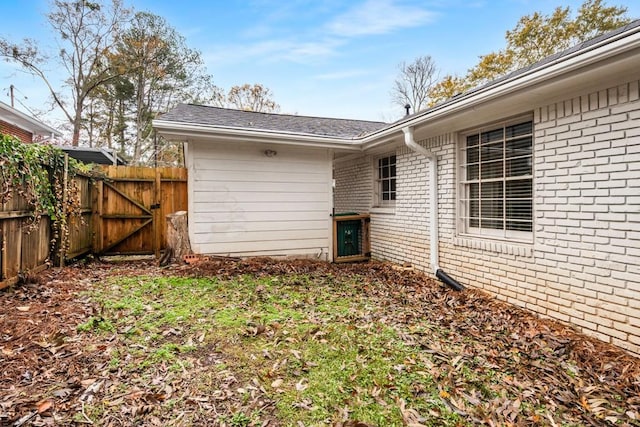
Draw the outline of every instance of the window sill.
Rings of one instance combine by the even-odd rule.
[[[477,237],[461,236],[454,239],[454,244],[457,246],[504,254],[515,255],[525,257],[533,257],[533,245],[531,244],[510,242],[506,241],[491,240],[487,238]]]
[[[374,207],[370,208],[370,213],[375,214],[379,214],[394,215],[395,213],[395,207]]]

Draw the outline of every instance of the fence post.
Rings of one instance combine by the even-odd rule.
[[[0,281],[6,279],[7,274],[7,270],[6,243],[4,229],[5,221],[2,221],[2,225],[0,227],[0,242],[1,246],[0,261]]]
[[[69,156],[65,152],[64,157],[63,184],[62,207],[61,218],[58,219],[60,225],[59,230],[59,267],[64,267],[68,240],[69,226],[68,209],[68,197],[69,187],[68,178]]]
[[[157,260],[160,256],[160,252],[162,244],[161,239],[161,232],[162,212],[161,200],[162,198],[162,182],[161,169],[157,167],[155,169],[154,196],[154,202],[155,208],[153,212],[154,242],[154,253]]]
[[[93,253],[100,254],[102,250],[103,238],[103,227],[102,220],[104,183],[103,178],[99,177],[96,182],[96,190],[94,194],[94,204],[95,208],[93,218],[94,235],[93,238]]]

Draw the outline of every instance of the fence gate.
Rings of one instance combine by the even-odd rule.
[[[106,166],[104,170],[106,177],[98,182],[97,201],[97,227],[95,235],[95,248],[97,253],[107,255],[128,254],[153,254],[157,256],[164,247],[166,228],[165,218],[167,214],[181,210],[187,210],[187,170],[183,168],[159,168],[112,166]]]

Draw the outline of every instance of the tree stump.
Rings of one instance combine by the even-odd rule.
[[[192,253],[189,239],[188,230],[187,211],[177,211],[177,212],[167,215],[166,220],[167,225],[166,236],[167,243],[165,252],[160,261],[160,265],[166,265],[172,262],[176,261],[180,263],[184,263],[184,256]]]

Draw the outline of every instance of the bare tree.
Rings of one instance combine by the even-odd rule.
[[[117,75],[110,67],[105,55],[112,47],[115,39],[121,27],[129,18],[131,12],[123,7],[121,0],[112,0],[107,6],[101,2],[93,2],[86,0],[65,1],[55,0],[52,5],[52,10],[47,16],[48,23],[53,31],[59,48],[57,59],[59,65],[68,75],[65,84],[70,90],[70,98],[54,88],[47,71],[48,57],[40,51],[38,44],[35,40],[25,39],[20,45],[0,38],[0,56],[19,64],[28,72],[42,79],[50,91],[54,102],[63,112],[73,127],[72,144],[77,147],[83,125],[83,113],[89,97],[93,91]]]
[[[408,105],[416,112],[423,110],[428,106],[429,94],[431,87],[437,82],[438,69],[432,57],[427,55],[416,58],[410,65],[403,61],[399,66],[399,74],[395,81],[392,91],[392,96],[393,102],[403,107]]]
[[[279,112],[280,106],[272,99],[273,93],[267,88],[260,84],[245,84],[241,86],[233,86],[229,91],[226,97],[222,97],[219,103],[225,104],[230,107],[242,110],[260,112]]]

